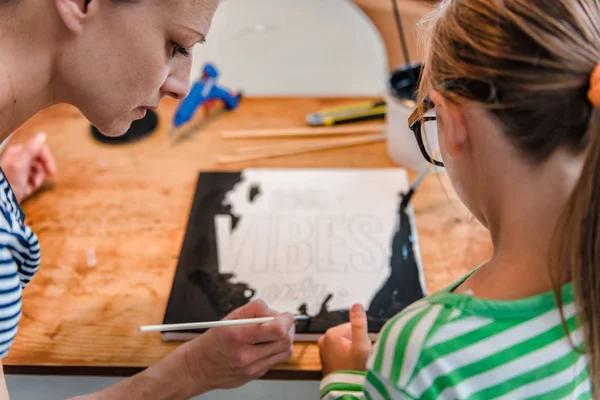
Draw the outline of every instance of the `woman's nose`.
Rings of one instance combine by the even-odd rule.
[[[166,79],[161,89],[162,93],[177,99],[183,99],[189,94],[190,88],[190,84],[191,60],[180,60],[183,62],[179,62],[174,65],[169,75]]]

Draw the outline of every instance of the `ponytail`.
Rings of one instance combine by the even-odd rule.
[[[585,349],[579,350],[587,353],[589,373],[595,398],[600,395],[600,109],[594,108],[591,113],[586,138],[585,160],[580,177],[562,214],[557,223],[549,265],[554,294],[559,307],[564,328],[568,332],[562,308],[562,285],[570,279],[573,284],[580,325],[582,329]]]

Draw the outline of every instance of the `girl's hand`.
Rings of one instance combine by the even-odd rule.
[[[345,370],[362,371],[366,371],[366,366],[372,347],[372,343],[368,336],[368,328],[366,312],[361,305],[355,304],[352,308],[350,315],[350,322],[330,329],[318,341],[320,352],[320,356],[323,368],[323,377],[332,372]]]
[[[5,150],[0,160],[0,164],[6,177],[9,182],[17,200],[21,202],[38,190],[44,182],[46,178],[55,174],[56,168],[54,159],[46,143],[46,134],[40,133],[24,145],[9,145]]]

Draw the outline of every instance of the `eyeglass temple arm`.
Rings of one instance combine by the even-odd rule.
[[[408,205],[409,201],[424,179],[433,168],[433,165],[430,165],[424,170],[419,174],[411,186],[409,190],[403,197],[400,207],[401,210],[404,211]]]

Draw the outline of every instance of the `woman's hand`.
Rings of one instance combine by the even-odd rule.
[[[350,322],[330,329],[318,341],[320,356],[323,368],[323,377],[332,372],[345,370],[362,371],[366,371],[366,366],[372,347],[372,343],[368,336],[368,328],[366,312],[361,305],[355,304],[352,308],[350,315]]]
[[[49,148],[46,144],[46,134],[40,133],[28,142],[23,145],[11,145],[7,146],[0,160],[0,165],[18,201],[21,202],[30,196],[39,189],[47,177],[54,175],[56,170],[55,162]]]
[[[276,320],[266,323],[246,326],[214,328],[209,330],[198,338],[185,344],[185,356],[189,374],[198,389],[194,392],[201,393],[216,389],[228,389],[238,387],[250,381],[261,377],[277,364],[287,361],[292,356],[295,330],[295,320],[293,315],[289,313],[278,315],[272,311],[261,301],[255,301],[233,312],[224,319],[239,319],[264,317],[277,315]]]
[[[275,320],[267,323],[243,326],[213,328],[180,346],[156,364],[137,374],[97,393],[77,397],[78,400],[108,400],[123,399],[132,400],[152,398],[161,399],[188,399],[218,389],[226,389],[238,387],[254,379],[261,377],[275,365],[287,361],[292,354],[295,323],[292,313],[277,315],[261,301],[255,301],[232,312],[224,319],[239,319],[272,316],[277,316]]]

